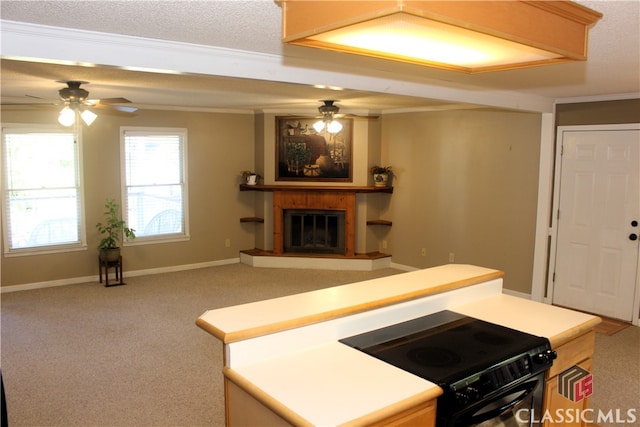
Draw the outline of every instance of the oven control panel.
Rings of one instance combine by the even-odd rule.
[[[531,375],[532,371],[532,364],[530,356],[525,354],[513,359],[511,359],[489,369],[456,382],[450,385],[450,390],[454,392],[455,399],[459,405],[467,405],[476,401],[516,381],[521,378]]]

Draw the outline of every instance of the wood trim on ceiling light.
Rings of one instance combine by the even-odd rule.
[[[298,45],[363,55],[430,66],[469,73],[493,71],[542,65],[561,62],[587,60],[588,28],[603,17],[600,13],[568,0],[552,1],[427,1],[404,1],[400,0],[367,2],[359,1],[328,1],[282,0],[283,26],[283,42]],[[496,65],[460,65],[412,57],[402,54],[376,51],[360,47],[348,46],[320,39],[329,32],[339,30],[355,24],[377,22],[391,16],[416,19],[422,22],[477,33],[479,37],[492,38],[496,41],[519,44],[542,54],[539,58],[507,63],[503,61]]]

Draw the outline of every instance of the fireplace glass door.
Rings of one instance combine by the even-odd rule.
[[[345,212],[333,210],[288,210],[284,211],[284,252],[345,254]]]

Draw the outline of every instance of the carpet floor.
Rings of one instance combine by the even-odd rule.
[[[601,334],[610,336],[615,334],[632,325],[628,322],[625,322],[615,319],[608,318],[600,316],[603,321],[595,327],[595,332]]]
[[[155,275],[125,278],[128,285],[108,288],[96,283],[83,284],[1,294],[1,365],[8,406],[9,425],[13,427],[88,426],[224,426],[221,343],[196,326],[194,321],[206,310],[302,292],[399,273],[399,269],[386,269],[369,272],[253,268],[242,264]]]
[[[6,391],[10,427],[84,426],[142,427],[153,426],[224,426],[224,414],[221,343],[195,325],[195,320],[206,310],[298,293],[400,273],[399,269],[386,269],[369,272],[253,268],[242,264],[155,275],[126,278],[126,286],[107,288],[97,283],[91,283],[1,294],[1,367]],[[604,410],[637,408],[640,398],[640,327],[630,326],[612,335],[597,334],[593,372],[595,388],[591,406]]]

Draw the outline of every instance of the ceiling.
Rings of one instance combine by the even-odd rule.
[[[125,97],[141,108],[217,109],[263,111],[316,109],[321,99],[338,99],[343,111],[372,113],[453,108],[468,108],[470,103],[518,108],[525,99],[547,100],[637,96],[640,91],[640,1],[578,1],[605,16],[591,28],[589,39],[589,57],[588,61],[474,75],[281,44],[281,10],[274,0],[194,1],[20,1],[2,0],[0,5],[2,28],[1,96],[3,104],[30,103],[57,99],[57,90],[64,86],[58,80],[84,80],[92,98]],[[64,29],[65,36],[40,54],[36,45],[13,46],[4,28],[32,30],[31,24],[58,27],[47,31]],[[93,32],[123,35],[117,39],[121,46],[138,50],[138,55],[122,55],[115,64],[107,46],[102,50],[82,51],[83,42],[97,40],[102,36]],[[231,63],[219,64],[208,55],[196,63],[180,60],[179,51],[191,52],[205,47],[223,55],[242,54],[242,68]],[[143,72],[124,69],[146,61],[164,65],[161,69],[181,72]],[[148,46],[170,46],[172,54],[156,59]],[[318,88],[314,85],[341,86],[341,90]],[[277,64],[251,67],[245,64],[272,64],[275,57]],[[38,44],[55,43],[44,38]],[[71,57],[82,64],[69,64]]]

